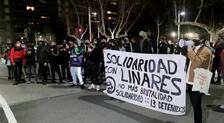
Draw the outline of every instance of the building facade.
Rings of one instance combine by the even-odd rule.
[[[55,26],[59,25],[58,11],[58,7],[57,0],[0,0],[0,36],[2,40],[2,42],[9,38],[13,40],[24,39],[22,40],[33,41],[35,40],[35,34],[41,34],[45,35],[52,34],[56,35],[56,34],[58,30]]]
[[[9,0],[0,0],[0,44],[1,44],[6,41],[6,40],[8,37],[12,37],[11,33],[12,31],[11,26],[10,11]]]

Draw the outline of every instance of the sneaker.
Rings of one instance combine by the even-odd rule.
[[[100,91],[100,85],[97,85],[96,87],[96,91]]]
[[[69,87],[77,87],[77,85],[73,84]]]
[[[80,85],[81,90],[82,89],[86,88],[85,87],[84,84]]]
[[[88,87],[89,91],[91,89],[95,89],[95,85],[93,84],[92,84]]]

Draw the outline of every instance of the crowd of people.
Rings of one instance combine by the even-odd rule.
[[[146,53],[171,54],[181,54],[181,43],[172,41],[167,39],[162,35],[157,45],[157,41],[153,40],[149,34],[143,31],[140,31],[138,36],[130,39],[127,37],[120,39],[105,39],[107,38],[95,39],[90,42],[89,40],[83,41],[74,39],[65,41],[61,44],[56,44],[55,42],[39,41],[38,46],[35,46],[30,43],[21,41],[17,41],[13,43],[9,42],[8,41],[2,56],[5,60],[8,70],[8,79],[15,79],[14,85],[19,84],[23,80],[30,82],[34,77],[37,82],[40,78],[43,84],[47,84],[49,74],[51,77],[51,83],[55,83],[55,74],[57,74],[60,83],[67,81],[73,82],[72,86],[76,86],[80,85],[81,88],[84,88],[85,81],[89,81],[92,83],[89,89],[96,88],[100,91],[100,86],[103,82],[104,75],[103,54],[103,49],[109,49],[122,51],[129,52]],[[213,65],[212,70],[213,74],[212,83],[220,84],[223,78],[224,74],[223,64],[224,48],[224,37],[220,35],[214,46],[208,43],[204,42],[212,51],[214,55]],[[216,82],[214,78],[217,71],[218,75]],[[185,42],[187,42],[187,38],[184,38]]]
[[[27,81],[25,82],[37,81],[41,79],[43,84],[49,83],[48,80],[50,74],[51,78],[51,83],[55,83],[55,74],[57,74],[60,83],[67,81],[73,82],[73,86],[79,86],[84,89],[84,82],[89,81],[92,83],[89,88],[91,89],[95,88],[100,91],[100,86],[103,82],[104,75],[103,56],[103,49],[109,49],[129,52],[148,53],[157,53],[156,42],[152,40],[146,32],[141,31],[137,37],[130,39],[127,37],[120,39],[105,39],[107,38],[96,39],[90,42],[89,40],[83,41],[72,39],[65,41],[61,44],[57,44],[54,42],[43,41],[39,41],[37,46],[35,46],[31,43],[22,41],[16,41],[14,42],[8,41],[1,56],[5,59],[5,63],[8,69],[8,80],[15,79],[14,86],[22,82]],[[170,41],[168,41],[163,37],[162,37],[158,46],[159,51],[158,53],[163,54],[168,54],[179,53],[177,48],[175,44]]]
[[[166,37],[161,37],[158,43],[150,37],[151,36],[142,30],[137,37],[129,39],[128,37],[117,39],[109,39],[103,38],[90,41],[88,40],[82,41],[78,39],[72,39],[65,41],[61,44],[56,44],[55,42],[39,41],[38,46],[35,46],[31,44],[19,41],[12,43],[8,42],[6,47],[2,56],[5,60],[8,70],[8,80],[15,79],[14,86],[25,80],[29,83],[33,77],[35,81],[42,80],[41,83],[46,84],[50,83],[48,77],[51,76],[51,83],[56,83],[56,79],[55,75],[57,73],[58,79],[57,83],[61,84],[67,81],[72,83],[71,87],[77,87],[84,88],[86,83],[90,84],[89,89],[96,89],[98,92],[101,88],[101,85],[105,82],[103,52],[106,49],[119,50],[117,51],[156,54],[181,54],[186,56],[187,58],[186,72],[188,77],[187,87],[190,98],[194,111],[195,123],[201,123],[202,121],[201,99],[203,94],[198,92],[193,92],[192,89],[194,74],[193,70],[196,68],[211,68],[213,74],[211,83],[220,84],[224,77],[224,35],[220,34],[218,39],[214,45],[202,37],[194,39],[188,39],[187,36],[176,42],[166,39]],[[216,72],[218,75],[217,79],[215,79]]]

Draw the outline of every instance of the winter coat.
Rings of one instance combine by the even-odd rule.
[[[83,49],[80,49],[80,52],[76,52],[76,50],[75,52],[76,48],[74,48],[70,50],[70,60],[69,60],[71,68],[72,67],[81,67],[83,64],[83,59],[84,61],[83,56]]]
[[[24,49],[20,47],[21,48],[13,47],[10,52],[10,60],[12,64],[15,64],[17,62],[23,62],[21,63],[25,64],[25,57],[26,53]]]
[[[221,64],[219,70],[220,68],[220,74],[223,78],[224,76],[224,50],[222,50],[222,52],[220,56],[220,62]]]
[[[143,53],[150,53],[150,54],[154,53],[153,48],[152,42],[148,39],[145,39],[143,43],[142,52]]]
[[[59,54],[59,49],[55,46],[50,48],[50,52],[49,63],[53,66],[61,65],[60,64],[60,60],[61,62]]]
[[[60,50],[59,54],[60,60],[60,64],[63,65],[68,65],[70,57],[69,52],[69,50],[64,47],[63,46]]]
[[[37,56],[39,65],[40,64],[49,63],[49,51],[47,47],[48,46],[42,46],[44,45],[40,46],[39,46],[37,50]]]
[[[202,68],[206,69],[211,68],[212,64],[212,53],[210,49],[204,46],[201,47],[201,49],[200,47],[196,53],[193,50],[189,51],[188,51],[187,55],[191,62],[191,65],[189,67],[189,75],[188,82],[193,82],[194,78],[194,70],[197,68]]]

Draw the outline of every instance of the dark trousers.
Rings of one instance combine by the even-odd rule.
[[[92,83],[96,85],[101,85],[102,84],[101,80],[100,82],[98,77],[99,75],[99,68],[98,64],[92,64],[89,66],[90,72],[90,78]]]
[[[88,78],[90,78],[90,73],[91,75],[90,68],[91,64],[90,64],[87,62],[86,61],[83,65],[84,71],[84,80]]]
[[[47,77],[48,73],[47,75],[48,70],[48,66],[46,65],[45,67],[45,65],[40,63],[39,66],[40,73],[42,73],[43,80],[46,82],[47,82]]]
[[[9,79],[13,79],[14,74],[13,76],[14,72],[13,74],[13,66],[9,65],[11,66],[7,66],[8,72],[8,77]]]
[[[218,70],[219,64],[220,59],[216,58],[214,58],[213,61],[212,69],[211,72],[213,73],[211,81],[214,82],[214,80],[216,69],[218,73],[218,78],[217,82],[220,83],[221,77],[219,73],[221,71]]]
[[[21,81],[22,69],[22,61],[17,61],[19,62],[15,62],[14,69],[14,73],[15,81],[18,81],[16,82]]]
[[[195,91],[192,91],[192,85],[187,84],[189,85],[187,85],[188,91],[188,95],[189,93],[191,103],[193,108],[194,114],[194,123],[202,123],[202,107],[201,109],[202,96],[203,94],[199,92]]]
[[[35,64],[27,64],[27,73],[29,80],[30,81],[33,75],[35,78],[36,76]]]
[[[62,64],[61,66],[62,76],[63,80],[68,79],[68,80],[72,80],[72,78],[70,68],[68,64]],[[67,73],[67,78],[66,76]]]
[[[52,83],[56,82],[55,81],[55,73],[57,73],[59,78],[60,82],[62,82],[62,78],[60,69],[59,65],[51,65],[51,69],[52,79]]]

